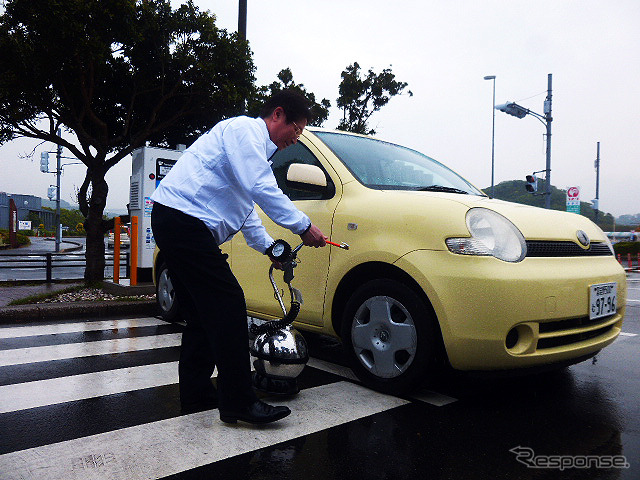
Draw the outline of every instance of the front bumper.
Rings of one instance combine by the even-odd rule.
[[[623,270],[613,256],[598,257],[548,258],[527,258],[519,263],[506,263],[491,257],[462,256],[442,251],[419,250],[405,255],[396,263],[418,281],[431,301],[437,316],[449,361],[454,368],[462,370],[492,370],[525,368],[569,361],[592,354],[613,342],[621,331],[626,301],[626,278]],[[617,311],[614,315],[589,321],[589,285],[617,281],[618,287]]]

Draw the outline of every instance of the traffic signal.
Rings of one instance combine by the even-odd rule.
[[[496,109],[503,112],[521,119],[525,117],[529,112],[529,110],[513,102],[509,102],[501,105],[496,105],[495,108]]]
[[[48,152],[42,152],[41,155],[40,168],[41,172],[45,173],[49,173],[49,166],[48,168],[49,163]]]
[[[535,174],[531,174],[533,175],[526,175],[526,179],[527,185],[526,183],[525,187],[528,192],[533,193],[537,192],[537,180],[538,180]]]
[[[48,191],[47,195],[50,201],[56,199],[57,193],[57,188],[56,186],[52,186],[48,188]]]

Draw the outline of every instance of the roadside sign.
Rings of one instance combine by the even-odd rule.
[[[566,198],[566,211],[569,212],[580,214],[580,186],[572,186],[567,189]]]

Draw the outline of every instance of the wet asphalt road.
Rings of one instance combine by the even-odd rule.
[[[0,250],[0,281],[37,281],[46,279],[46,261],[43,255],[47,253],[55,253],[55,242],[53,238],[37,237],[30,237],[31,244],[17,249]],[[82,279],[84,275],[84,260],[86,237],[72,237],[63,239],[60,245],[60,253],[55,254],[53,262],[52,280],[69,280]],[[105,277],[110,278],[113,274],[113,267],[108,265],[105,268]],[[122,257],[120,273],[122,279],[126,273],[125,261]],[[105,253],[108,257],[113,254],[113,249],[105,248]],[[123,248],[120,255],[125,255],[128,249]],[[111,258],[107,258],[107,263],[111,262]],[[11,263],[6,262],[11,258]],[[65,255],[65,250],[69,251]]]
[[[555,373],[515,378],[489,378],[453,373],[415,396],[404,398],[388,397],[365,389],[348,379],[338,345],[323,338],[308,336],[313,359],[300,378],[301,393],[296,399],[283,399],[295,413],[275,426],[261,428],[223,427],[214,411],[180,416],[175,376],[180,326],[165,324],[154,319],[117,320],[114,324],[87,327],[81,332],[70,322],[50,327],[39,325],[30,334],[0,334],[0,478],[68,478],[275,479],[546,479],[567,478],[640,479],[640,274],[630,279],[624,335],[593,359]],[[586,461],[601,467],[583,468]]]

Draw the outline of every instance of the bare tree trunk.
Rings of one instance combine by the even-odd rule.
[[[92,282],[104,280],[105,256],[104,234],[107,230],[107,224],[102,219],[108,191],[108,187],[103,175],[96,175],[91,179],[92,189],[91,196],[88,207],[88,213],[85,224],[85,229],[87,233],[86,252],[86,266],[84,278],[86,282]]]

